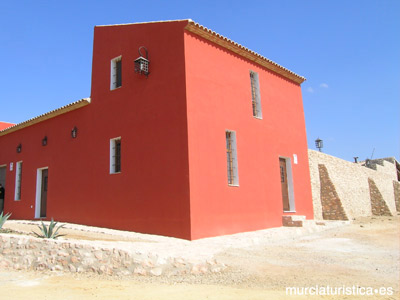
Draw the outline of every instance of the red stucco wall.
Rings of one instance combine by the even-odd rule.
[[[185,44],[188,122],[192,239],[213,235],[218,235],[281,226],[283,212],[279,165],[279,156],[292,158],[293,180],[296,210],[296,214],[305,215],[309,218],[313,217],[304,117],[300,86],[274,74],[269,71],[199,37],[190,33],[185,33]],[[225,130],[236,131],[238,162],[239,187],[228,186],[225,137]],[[262,112],[263,116],[262,120],[254,118],[252,112],[249,70],[257,72],[259,76]],[[297,154],[298,164],[293,164],[293,154]]]
[[[0,130],[3,130],[16,124],[5,122],[0,122]]]
[[[91,104],[75,111],[7,135],[0,138],[0,165],[23,160],[22,201],[14,201],[15,171],[7,171],[6,211],[12,211],[14,219],[34,219],[37,168],[49,167],[48,216],[58,220],[144,232],[190,238],[188,168],[183,43],[183,22],[137,25],[96,27],[94,41]],[[122,137],[122,172],[118,174],[109,174],[110,138]],[[137,49],[145,45],[149,51],[151,73],[148,79],[135,73],[133,61],[139,56]],[[110,60],[122,54],[122,87],[110,92]],[[70,132],[74,125],[78,127],[78,137],[72,140]],[[41,146],[41,138],[48,136],[48,147]],[[21,142],[23,149],[19,155],[14,149]]]
[[[91,103],[84,107],[0,137],[0,166],[7,166],[5,212],[12,212],[15,219],[34,219],[35,212],[37,169],[47,167],[49,174],[47,218],[56,220],[192,239],[272,227],[282,225],[282,205],[279,166],[279,156],[292,159],[296,214],[313,217],[305,128],[300,86],[186,31],[187,21],[153,23],[95,27],[93,55]],[[235,130],[237,136],[239,187],[230,187],[227,183],[225,137],[225,130]],[[252,115],[249,69],[259,73],[263,120],[255,119]],[[110,139],[121,136],[122,158],[121,174],[109,174]],[[150,74],[148,78],[134,72],[134,60],[139,56],[137,49],[143,45],[149,50]],[[122,86],[110,92],[110,71],[111,59],[122,55]],[[15,163],[23,160],[21,201],[14,201],[15,178]],[[78,129],[78,138],[71,138],[70,131],[75,125]],[[43,136],[48,136],[48,146],[41,146]],[[22,143],[22,153],[16,153],[16,146]],[[293,153],[298,156],[298,164],[293,164]],[[10,163],[14,164],[14,170],[9,170]]]

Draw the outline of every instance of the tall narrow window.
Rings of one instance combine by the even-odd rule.
[[[122,56],[120,56],[111,60],[111,76],[110,83],[111,81],[110,89],[112,90],[122,86]]]
[[[238,168],[237,158],[236,137],[236,133],[233,131],[226,131],[226,142],[227,164],[227,171],[228,185],[237,186],[239,185]]]
[[[15,198],[14,198],[16,201],[21,200],[21,190],[22,172],[22,161],[16,163],[16,171],[15,188]]]
[[[121,138],[119,137],[120,138],[115,138],[110,140],[110,173],[112,174],[121,172]]]
[[[253,116],[257,118],[262,119],[262,112],[261,107],[260,92],[258,75],[256,72],[250,71],[251,88],[252,100],[252,106]]]

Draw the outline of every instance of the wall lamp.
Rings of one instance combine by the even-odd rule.
[[[144,46],[140,46],[138,50],[140,56],[134,61],[134,66],[136,74],[137,73],[146,75],[147,78],[150,73],[149,70],[149,65],[150,61],[148,59],[148,51]],[[145,52],[145,58],[143,55],[141,51],[144,50]]]
[[[42,140],[42,146],[46,146],[48,141],[47,136],[45,136]]]
[[[21,153],[22,149],[22,144],[19,144],[16,149],[17,154],[18,153]]]
[[[315,140],[315,144],[316,148],[318,148],[320,152],[322,152],[321,150],[323,147],[323,140],[322,140],[318,138]]]
[[[76,138],[77,136],[78,129],[75,125],[74,127],[71,131],[71,136],[72,138]]]

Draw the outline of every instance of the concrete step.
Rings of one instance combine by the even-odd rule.
[[[307,221],[305,216],[294,215],[292,216],[282,216],[282,218],[283,226],[288,227],[303,227],[303,222]]]

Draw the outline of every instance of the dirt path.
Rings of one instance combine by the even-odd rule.
[[[220,274],[195,275],[171,277],[144,277],[138,276],[121,278],[87,275],[4,271],[0,269],[0,299],[138,299],[142,300],[167,299],[293,299],[320,299],[320,296],[286,296],[286,287],[348,287],[370,288],[374,296],[368,296],[367,299],[400,299],[399,289],[400,275],[400,217],[388,217],[359,219],[350,225],[306,235],[284,239],[262,246],[231,248],[225,250],[217,255],[217,259],[228,265],[228,269]],[[365,299],[365,296],[352,294],[341,296],[326,296],[322,299]],[[386,296],[380,296],[379,288],[385,287]],[[358,290],[362,293],[369,290]]]

